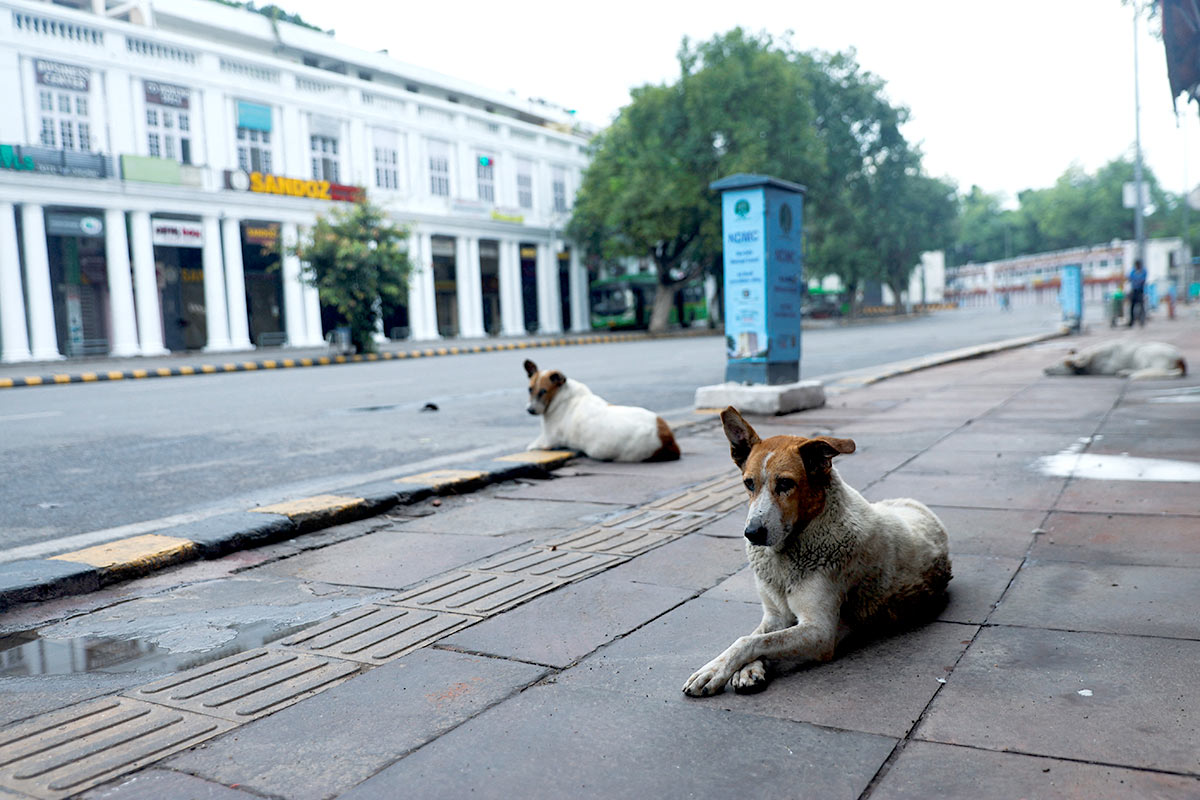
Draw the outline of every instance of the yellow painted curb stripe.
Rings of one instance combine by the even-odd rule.
[[[488,473],[482,471],[451,469],[444,469],[425,472],[396,479],[394,482],[401,483],[427,484],[439,489],[473,481],[486,477]]]
[[[534,450],[497,457],[495,460],[500,461],[546,465],[563,463],[573,457],[574,453],[570,451],[554,450]]]
[[[195,543],[186,539],[155,534],[147,534],[128,538],[56,556],[51,559],[86,564],[103,569],[149,567],[162,562],[176,559],[190,554],[196,547]]]
[[[310,515],[345,510],[364,504],[366,500],[359,498],[326,494],[249,509],[253,512],[281,514],[293,519]]]

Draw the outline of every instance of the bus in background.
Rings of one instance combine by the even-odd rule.
[[[590,286],[591,327],[599,330],[648,329],[657,287],[657,277],[650,274],[640,273],[593,281]],[[707,306],[703,280],[694,280],[677,290],[669,324],[687,327],[707,320]]]

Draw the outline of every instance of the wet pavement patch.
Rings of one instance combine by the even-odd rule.
[[[1057,454],[1043,457],[1034,462],[1034,468],[1045,475],[1057,477],[1069,477],[1078,479],[1163,482],[1200,482],[1200,462],[1138,457],[1125,454],[1099,454],[1082,452],[1092,441],[1088,439],[1082,439]]]

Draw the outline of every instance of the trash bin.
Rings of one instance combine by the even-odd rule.
[[[1124,310],[1124,296],[1122,290],[1115,290],[1110,297],[1110,327],[1116,327],[1119,323],[1123,316]]]
[[[332,331],[330,335],[330,346],[331,350],[340,355],[346,355],[354,353],[355,349],[351,339],[351,332],[349,326],[339,326]]]

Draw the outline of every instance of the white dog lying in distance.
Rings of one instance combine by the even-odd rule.
[[[1062,363],[1045,368],[1044,373],[1048,375],[1110,375],[1140,379],[1167,377],[1180,377],[1186,375],[1186,363],[1178,348],[1163,342],[1121,339],[1098,344],[1080,351],[1071,350]]]
[[[530,450],[562,447],[578,450],[597,460],[632,462],[678,460],[680,451],[670,428],[666,422],[651,411],[638,407],[611,405],[595,394],[583,383],[567,377],[559,370],[539,370],[534,362],[525,359],[524,367],[529,379],[529,394],[528,413],[542,416],[542,433],[528,446]]]
[[[870,503],[842,480],[831,462],[835,455],[855,452],[853,440],[828,437],[775,436],[763,441],[732,406],[720,414],[734,461],[741,471],[751,499],[745,529],[746,549],[763,607],[762,621],[752,633],[742,637],[690,677],[682,689],[687,695],[704,696],[721,692],[729,681],[739,693],[766,688],[767,660],[826,661],[833,658],[840,628],[902,627],[926,618],[939,607],[951,575],[947,534],[940,520],[922,503],[906,498]]]

